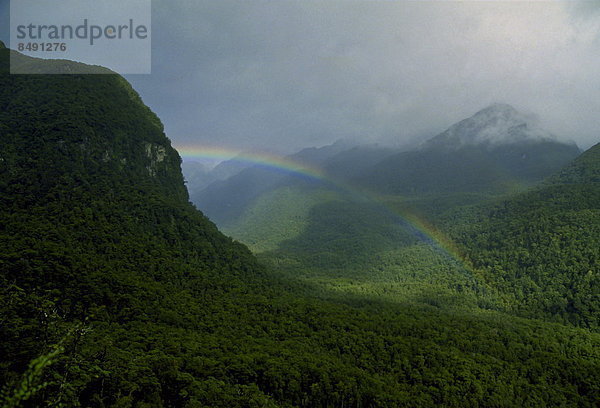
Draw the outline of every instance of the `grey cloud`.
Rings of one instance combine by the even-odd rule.
[[[340,138],[397,143],[432,136],[491,103],[504,102],[539,116],[542,125],[561,137],[575,140],[584,148],[598,141],[600,133],[600,57],[598,8],[594,4],[562,2],[457,2],[198,0],[155,0],[153,4],[153,75],[128,77],[147,103],[160,115],[174,144],[194,143],[232,147],[291,151],[304,146],[326,144]]]
[[[173,27],[168,37],[158,41],[159,53],[170,55],[156,70],[155,77],[177,73],[171,81],[166,77],[163,88],[181,114],[166,117],[174,139],[205,143],[294,149],[304,145],[327,143],[342,137],[398,142],[418,136],[432,135],[491,102],[504,101],[525,110],[538,113],[543,123],[558,135],[575,139],[584,146],[595,142],[598,121],[593,112],[600,108],[594,89],[600,84],[597,74],[599,66],[593,39],[570,24],[565,6],[554,3],[523,3],[481,4],[467,3],[349,2],[271,1],[177,2],[156,9],[158,27]]]

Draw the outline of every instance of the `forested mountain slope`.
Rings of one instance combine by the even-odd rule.
[[[586,151],[574,161],[559,172],[554,176],[549,178],[548,182],[555,184],[587,184],[589,183],[600,184],[600,144],[597,144]]]
[[[510,306],[523,315],[550,318],[560,321],[597,329],[600,325],[600,145],[595,145],[537,189],[517,196],[480,213],[478,222],[469,222],[461,227],[455,211],[447,221],[447,228],[460,230],[454,234],[467,249],[467,255],[476,267],[484,270],[487,280],[511,297]]]
[[[55,404],[74,406],[77,392],[83,404],[116,403],[121,399],[157,400],[166,399],[152,383],[157,381],[155,374],[135,374],[136,370],[149,370],[149,361],[133,365],[128,356],[142,357],[137,350],[155,350],[153,359],[158,365],[165,357],[160,349],[168,326],[185,327],[206,311],[212,297],[240,289],[241,282],[260,275],[260,269],[247,249],[219,233],[215,226],[189,204],[180,169],[180,158],[164,134],[161,123],[124,79],[116,75],[52,75],[46,76],[8,75],[8,49],[0,51],[0,156],[0,239],[2,243],[0,274],[2,305],[0,383],[12,384],[34,356],[49,352],[59,343],[69,357],[54,365],[46,380],[56,380],[45,391],[30,399],[30,406],[44,405],[37,398],[56,398]],[[29,64],[43,64],[47,62],[31,60]],[[149,382],[145,392],[142,382]],[[62,62],[68,73],[68,62]]]
[[[8,76],[8,50],[0,49],[0,339],[0,404],[4,407],[337,407],[594,406],[600,397],[600,336],[583,330],[514,318],[497,312],[451,313],[430,305],[396,304],[356,296],[337,302],[314,299],[308,286],[277,280],[262,268],[246,248],[223,235],[188,202],[177,155],[164,134],[160,122],[125,81],[117,75]]]

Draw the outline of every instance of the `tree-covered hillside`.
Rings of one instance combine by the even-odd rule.
[[[439,304],[416,302],[395,303],[359,294],[335,300],[316,299],[310,284],[276,277],[279,273],[262,268],[246,247],[226,237],[187,201],[177,153],[172,149],[159,121],[123,79],[116,75],[8,76],[8,50],[0,49],[0,339],[0,407],[336,407],[595,406],[600,398],[600,335],[581,329],[515,318],[495,311],[444,310]]]
[[[525,141],[496,146],[483,144],[462,146],[449,150],[445,146],[428,145],[420,150],[405,152],[389,157],[356,177],[355,182],[367,188],[387,194],[414,195],[464,192],[499,193],[505,193],[525,188],[539,182],[575,158],[579,153],[577,146],[551,141]]]
[[[585,184],[592,183],[596,184],[600,183],[600,144],[597,144],[586,151],[574,161],[564,168],[554,176],[549,179],[549,183],[560,184]]]
[[[462,223],[457,215],[461,210],[454,211],[446,220],[446,228],[455,231],[455,236],[466,248],[467,255],[476,267],[483,270],[487,281],[510,297],[509,307],[526,316],[542,317],[592,328],[597,330],[600,324],[600,146],[596,145],[552,177],[541,187],[479,211],[477,216],[478,222]]]
[[[0,266],[2,326],[1,382],[18,388],[18,375],[35,356],[47,356],[60,347],[63,353],[51,372],[26,384],[29,393],[48,380],[49,386],[28,400],[29,406],[49,405],[74,406],[78,398],[96,405],[125,398],[115,387],[126,386],[126,377],[139,368],[122,359],[140,339],[154,336],[152,326],[158,325],[156,336],[173,322],[183,325],[193,307],[200,316],[201,294],[209,298],[215,294],[237,289],[241,277],[260,275],[260,270],[247,249],[219,233],[215,226],[189,205],[179,166],[180,159],[163,132],[162,124],[124,79],[116,75],[52,75],[48,76],[8,75],[8,50],[2,49],[0,57],[0,127],[1,141],[0,180],[1,196],[0,237],[2,244]],[[132,338],[116,346],[113,331],[132,334]],[[99,395],[98,381],[109,387]],[[160,401],[161,397],[151,393],[144,397]],[[31,64],[45,64],[32,59]]]

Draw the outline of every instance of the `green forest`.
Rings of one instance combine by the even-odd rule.
[[[295,183],[272,190],[247,209],[243,219],[226,231],[244,243],[227,236],[190,203],[180,168],[181,159],[167,137],[160,121],[124,79],[117,75],[8,75],[9,50],[2,47],[0,57],[0,408],[17,407],[226,407],[596,407],[600,400],[599,270],[600,252],[600,146],[596,146],[554,176],[524,192],[463,192],[459,194],[388,196],[376,203],[318,185]],[[425,219],[456,246],[452,257],[405,220],[413,214]]]

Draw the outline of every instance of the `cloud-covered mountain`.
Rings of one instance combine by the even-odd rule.
[[[514,143],[549,141],[556,141],[556,137],[549,132],[541,128],[537,123],[537,119],[532,115],[523,114],[508,104],[496,103],[481,110],[472,116],[453,125],[444,132],[425,143],[424,148],[442,147],[456,149],[469,145],[488,145],[492,147]]]
[[[455,124],[442,133],[424,143],[419,149],[390,156],[355,178],[356,182],[368,188],[387,193],[408,194],[451,192],[501,192],[538,182],[555,172],[575,158],[581,152],[575,144],[562,142],[550,133],[538,126],[532,116],[526,115],[505,104],[494,104]]]

